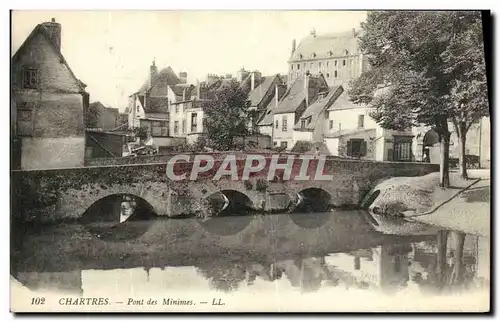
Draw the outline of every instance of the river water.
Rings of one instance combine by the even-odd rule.
[[[411,309],[418,303],[442,304],[435,296],[452,297],[460,308],[460,294],[484,294],[472,297],[488,309],[489,265],[489,239],[452,232],[436,234],[436,230],[393,232],[381,229],[380,220],[376,225],[365,212],[359,210],[343,211],[335,210],[322,213],[260,214],[202,219],[195,218],[171,219],[158,217],[128,221],[118,224],[70,222],[40,227],[12,227],[11,276],[17,291],[26,294],[54,294],[53,305],[63,297],[105,297],[120,310],[133,310],[134,304],[142,304],[141,310],[166,311],[243,310],[293,311],[311,310],[350,311],[395,309]],[[75,311],[75,306],[62,305],[55,309]],[[165,305],[146,307],[148,299]],[[459,243],[463,237],[463,252]]]

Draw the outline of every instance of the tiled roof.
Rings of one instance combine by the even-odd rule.
[[[325,138],[337,138],[350,135],[357,134],[365,132],[373,132],[373,135],[375,135],[376,131],[376,129],[372,129],[350,129],[340,130],[330,133],[325,134]]]
[[[251,103],[250,107],[251,106],[258,106],[269,91],[270,90],[274,90],[274,86],[275,82],[279,76],[280,75],[274,75],[272,76],[264,77],[260,84],[254,90],[250,92],[248,99]]]
[[[348,94],[345,90],[337,99],[328,109],[328,111],[342,110],[349,109],[355,109],[367,107],[366,105],[360,105],[356,104],[349,100]]]
[[[146,113],[168,113],[168,98],[166,97],[149,97],[149,95],[146,99],[146,106],[144,106],[144,95],[139,95],[138,97],[141,104],[143,106]]]
[[[342,86],[336,86],[328,91],[327,93],[323,93],[323,97],[317,99],[313,104],[309,105],[302,115],[299,120],[294,127],[294,130],[313,130],[316,126],[317,120],[321,113],[327,108],[342,94],[343,90]],[[303,128],[300,126],[302,125],[300,120],[306,119],[311,118],[306,123],[305,127]]]
[[[344,32],[318,35],[309,35],[301,41],[296,49],[292,54],[290,60],[293,61],[297,61],[309,59],[316,59],[345,56],[358,53],[357,40],[358,33],[353,34],[353,30]]]
[[[178,84],[174,85],[171,85],[170,87],[176,96],[178,100],[182,100],[184,91],[185,91],[185,99],[188,100],[190,99],[192,90],[194,89],[194,86],[193,85],[185,84]]]
[[[301,76],[294,81],[292,85],[284,96],[275,110],[275,114],[292,113],[296,111],[296,110],[306,98],[306,94],[304,88],[305,76]],[[322,89],[324,90],[328,88],[324,79],[323,76],[309,76],[308,87],[309,88],[317,87],[317,89]],[[310,97],[308,102],[312,103],[314,101],[315,97]]]
[[[173,70],[169,65],[168,67],[161,70],[151,84],[151,88],[157,86],[161,88],[173,85],[177,85],[181,82]],[[142,96],[146,91],[146,90],[150,89],[149,79],[148,78],[138,91]]]
[[[262,118],[258,123],[258,125],[262,126],[265,125],[272,125],[274,117],[274,109],[276,108],[276,104],[275,99],[274,97],[268,104],[266,107],[266,111]]]

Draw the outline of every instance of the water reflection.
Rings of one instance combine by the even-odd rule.
[[[77,224],[63,224],[47,228],[42,231],[27,231],[22,241],[16,244],[12,253],[12,276],[32,290],[54,288],[65,292],[69,290],[87,296],[92,289],[120,291],[124,294],[130,290],[176,289],[236,293],[249,289],[255,290],[314,292],[324,289],[351,289],[377,291],[392,294],[407,290],[416,290],[425,294],[455,292],[488,286],[489,280],[489,239],[456,232],[441,231],[434,235],[412,236],[400,236],[383,234],[374,230],[360,211],[337,211],[321,216],[321,224],[306,229],[296,222],[296,217],[285,215],[231,217],[233,229],[232,234],[222,233],[213,229],[222,218],[213,219],[210,229],[195,219],[169,220],[154,220],[145,224],[141,221],[129,222],[131,229],[146,230],[136,241],[108,241],[92,237],[85,228]],[[311,222],[318,222],[318,214],[302,214],[303,220],[312,215]]]

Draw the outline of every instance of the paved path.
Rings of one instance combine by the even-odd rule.
[[[429,214],[413,217],[412,220],[418,221],[452,230],[458,230],[466,233],[484,236],[490,236],[490,213],[491,181],[488,175],[481,173],[481,175],[475,177],[482,177],[482,179],[465,191],[458,195],[448,203],[444,204],[435,211]]]

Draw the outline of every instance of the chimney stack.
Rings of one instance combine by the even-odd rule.
[[[201,87],[199,80],[197,80],[197,99],[201,99],[200,94],[200,85]]]
[[[255,72],[252,72],[251,75],[251,90],[252,92],[255,88]]]
[[[294,38],[292,41],[292,53],[295,52],[296,48],[296,41]]]
[[[154,61],[153,59],[152,64],[150,67],[149,83],[149,87],[151,87],[157,75],[158,71],[158,70],[155,64],[155,59]]]
[[[45,22],[41,24],[44,26],[48,33],[51,40],[54,44],[60,51],[61,47],[61,37],[62,29],[61,24],[57,23],[54,17],[53,19],[52,17],[51,22]]]

